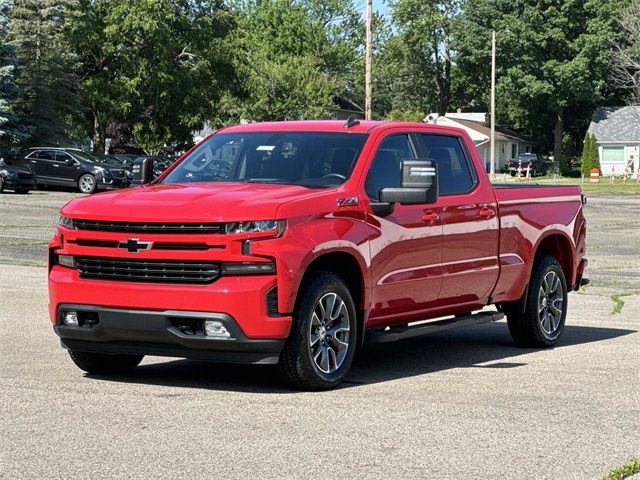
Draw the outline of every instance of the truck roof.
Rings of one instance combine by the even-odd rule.
[[[256,131],[308,131],[368,133],[374,130],[401,127],[426,129],[434,131],[461,131],[456,129],[418,122],[375,121],[359,120],[359,123],[350,127],[345,127],[346,120],[301,120],[299,121],[261,122],[228,127],[221,130],[227,133],[249,132]]]

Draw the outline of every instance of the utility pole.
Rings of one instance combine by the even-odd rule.
[[[371,80],[372,70],[372,0],[367,0],[366,23],[366,43],[365,90],[365,120],[371,120],[372,116]]]
[[[492,42],[491,87],[491,94],[490,131],[490,176],[491,180],[495,180],[495,92],[496,62],[496,34],[495,29],[492,33]]]

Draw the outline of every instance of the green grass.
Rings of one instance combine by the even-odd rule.
[[[582,191],[588,194],[612,194],[635,195],[640,195],[640,184],[635,179],[628,180],[626,184],[622,184],[622,178],[616,178],[615,184],[610,184],[610,177],[601,177],[600,183],[592,184],[586,177],[583,183],[581,178],[571,178],[558,176],[555,180],[553,177],[546,176],[542,177],[531,178],[531,183],[550,185],[577,185],[581,187]],[[496,183],[502,183],[504,180],[504,175],[498,174],[496,178]],[[526,181],[518,183],[507,175],[507,182],[517,184],[526,184]]]
[[[26,239],[24,240],[18,240],[6,242],[0,240],[0,246],[5,247],[31,246],[41,246],[48,245],[49,241],[47,240]]]
[[[621,298],[624,297],[633,295],[640,294],[640,291],[637,290],[633,291],[625,292],[621,293],[617,293],[610,296],[611,299],[614,303],[614,307],[612,313],[617,314],[621,313],[623,307],[625,303]]]
[[[640,458],[634,458],[625,464],[610,471],[602,480],[622,480],[635,474],[640,472]]]

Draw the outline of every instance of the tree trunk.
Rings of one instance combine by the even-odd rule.
[[[92,113],[94,117],[93,140],[93,148],[94,152],[101,153],[105,153],[105,128],[97,112]]]
[[[564,127],[563,112],[561,111],[557,113],[555,126],[554,131],[554,160],[558,165],[562,155],[563,141],[563,131]]]

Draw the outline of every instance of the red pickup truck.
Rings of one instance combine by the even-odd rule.
[[[123,373],[136,367],[145,355],[173,356],[221,362],[276,364],[278,373],[293,386],[306,389],[332,388],[345,378],[358,346],[365,342],[385,342],[446,329],[507,318],[508,328],[517,344],[533,347],[553,347],[564,328],[568,293],[583,284],[586,224],[583,214],[584,197],[577,186],[491,186],[472,141],[462,130],[424,124],[359,121],[266,122],[225,128],[205,139],[150,185],[77,198],[64,206],[49,251],[50,321],[77,366],[90,373]]]

